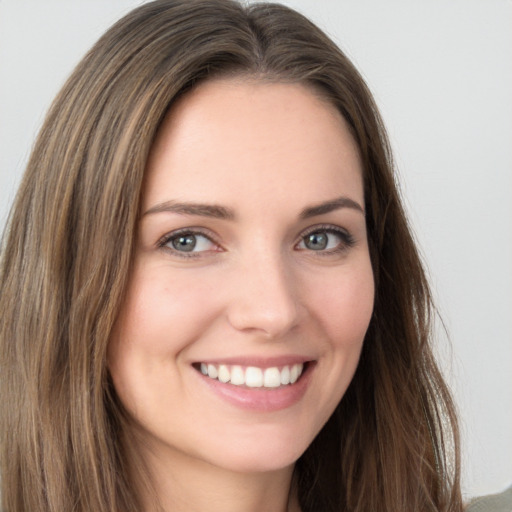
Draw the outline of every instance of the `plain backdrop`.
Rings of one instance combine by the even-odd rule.
[[[282,2],[301,11],[322,27],[355,62],[370,86],[385,119],[394,148],[406,204],[430,274],[439,309],[447,327],[450,340],[440,333],[438,347],[442,364],[460,410],[463,439],[463,488],[465,496],[496,492],[512,484],[512,1],[506,0],[291,0]],[[34,139],[48,105],[80,58],[110,24],[143,1],[133,0],[0,0],[0,225],[3,226]]]

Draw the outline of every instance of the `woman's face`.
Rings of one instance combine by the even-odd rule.
[[[269,471],[290,467],[316,436],[344,394],[354,374],[373,308],[374,286],[366,235],[362,173],[357,147],[341,115],[309,89],[300,85],[227,80],[206,82],[180,100],[169,113],[157,137],[148,162],[134,265],[127,293],[109,348],[109,367],[118,396],[145,436],[145,444],[159,460],[174,460],[186,464],[203,463],[236,471]]]

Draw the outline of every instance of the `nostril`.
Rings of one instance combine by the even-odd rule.
[[[294,304],[274,304],[270,303],[260,299],[261,304],[254,303],[246,305],[239,302],[234,304],[228,313],[228,318],[230,325],[238,331],[251,332],[259,332],[263,334],[265,339],[277,339],[283,336],[295,327],[298,321],[298,315]]]
[[[295,326],[298,322],[299,312],[293,277],[281,259],[281,256],[260,251],[255,255],[240,268],[231,302],[227,310],[229,322],[235,329],[239,331],[264,333],[266,339],[278,338]]]

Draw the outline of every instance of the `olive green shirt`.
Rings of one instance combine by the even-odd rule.
[[[502,493],[476,498],[470,502],[466,512],[512,512],[512,485]]]

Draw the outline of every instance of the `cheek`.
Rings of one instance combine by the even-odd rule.
[[[326,277],[323,281],[323,286],[313,286],[309,294],[311,307],[315,311],[315,315],[323,327],[331,343],[341,347],[361,347],[366,332],[372,315],[374,302],[374,286],[373,275],[370,263],[369,262],[356,269],[351,269]]]
[[[127,296],[116,325],[113,344],[131,345],[141,351],[154,354],[177,354],[198,336],[215,314],[214,304],[212,300],[213,293],[208,284],[196,279],[193,287],[187,272],[170,276],[165,275],[171,273],[163,269],[156,268],[148,272],[134,274]]]
[[[200,336],[212,308],[206,306],[204,297],[212,296],[206,290],[189,285],[188,279],[167,278],[164,269],[156,268],[134,273],[123,305],[115,325],[108,349],[108,367],[116,389],[125,406],[135,408],[136,404],[141,403],[140,395],[153,384],[158,388],[162,384],[157,380],[163,376],[166,381],[177,376],[175,361],[179,359],[182,352]]]
[[[320,355],[317,370],[321,377],[317,382],[317,392],[314,396],[315,419],[316,433],[321,429],[343,397],[355,373],[359,360],[364,339],[373,312],[374,294],[373,274],[370,263],[364,261],[316,274],[315,280],[308,280],[307,289],[307,304],[312,322],[311,336],[316,340]]]

